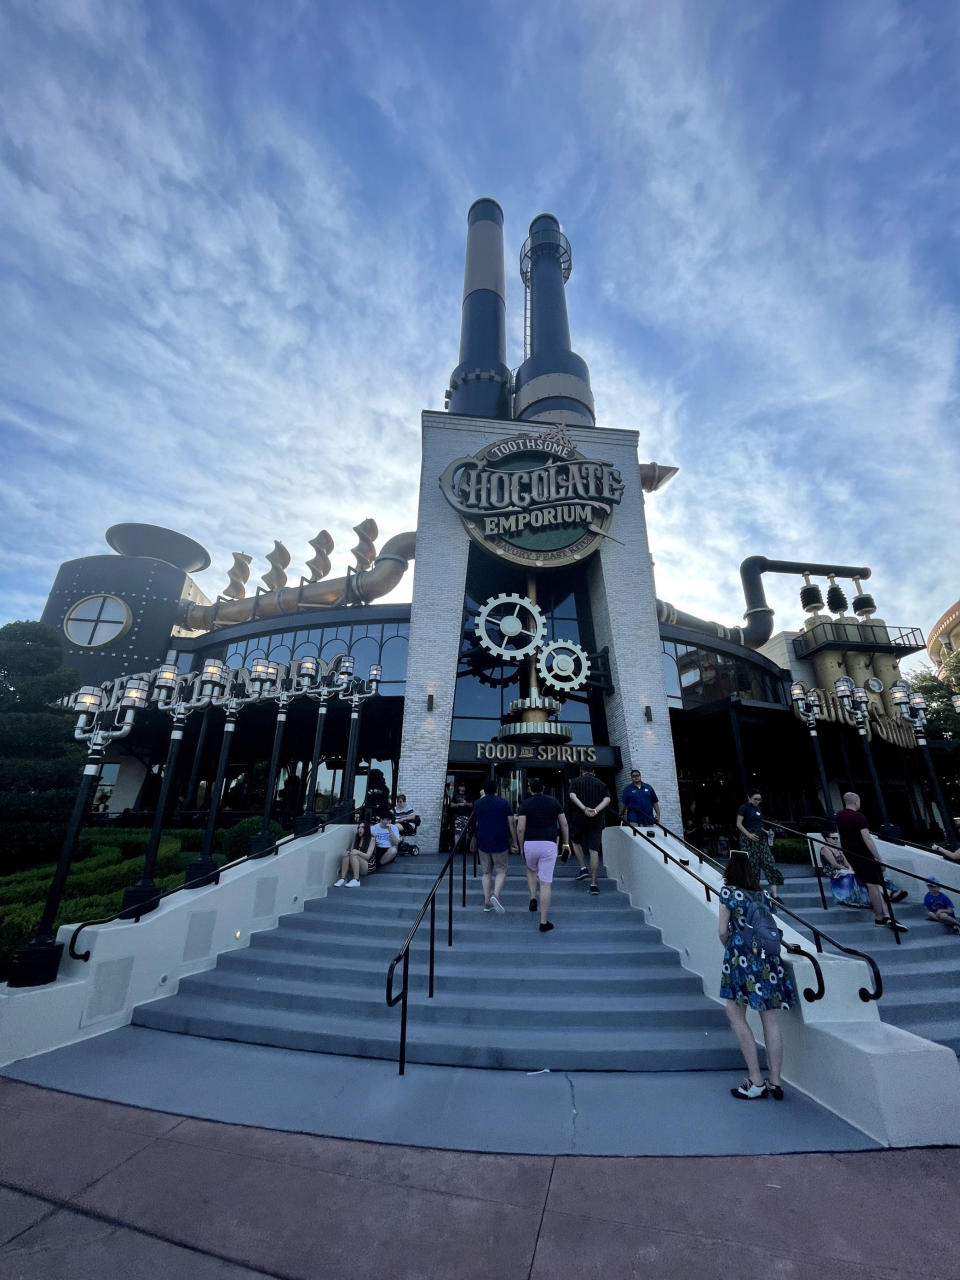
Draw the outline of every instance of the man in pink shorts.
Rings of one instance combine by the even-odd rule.
[[[568,843],[569,836],[567,820],[561,805],[554,798],[543,794],[543,781],[537,778],[529,778],[528,783],[528,796],[521,804],[517,821],[517,837],[524,854],[530,899],[529,910],[534,913],[537,909],[537,889],[539,885],[540,932],[545,933],[554,929],[554,925],[547,919],[551,902],[553,872],[557,857],[557,828],[559,824],[564,849],[569,849]]]

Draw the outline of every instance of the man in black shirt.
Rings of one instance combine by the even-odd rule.
[[[595,777],[593,769],[589,766],[583,766],[581,775],[570,784],[568,800],[570,819],[570,838],[573,851],[580,866],[577,880],[590,879],[590,894],[599,895],[597,880],[599,869],[602,833],[605,823],[603,812],[610,804],[610,794],[604,783]],[[586,867],[585,850],[589,850],[589,872]]]
[[[528,888],[530,895],[529,909],[532,913],[537,910],[537,888],[539,883],[540,932],[550,932],[555,926],[547,919],[551,903],[553,872],[557,857],[557,828],[559,823],[565,854],[569,853],[567,820],[560,805],[554,798],[543,794],[543,781],[538,778],[531,778],[528,783],[529,795],[521,804],[517,821],[517,837],[525,859]]]

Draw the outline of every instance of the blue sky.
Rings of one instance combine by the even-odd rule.
[[[682,468],[670,488],[647,504],[659,594],[681,608],[734,624],[743,611],[737,566],[746,555],[870,564],[880,613],[891,623],[929,627],[958,594],[958,447],[960,8],[950,3],[583,0],[582,4],[318,3],[290,0],[5,0],[0,9],[0,472],[0,620],[38,616],[60,561],[103,551],[106,526],[132,519],[182,529],[210,549],[214,566],[198,579],[210,596],[224,587],[233,550],[254,554],[253,583],[277,537],[291,550],[294,582],[321,527],[334,535],[334,574],[344,571],[358,520],[373,514],[385,539],[416,524],[420,409],[439,409],[457,353],[466,210],[476,196],[493,195],[506,211],[510,364],[521,361],[522,290],[515,262],[531,216],[556,212],[574,246],[568,299],[574,348],[589,362],[600,425],[638,429],[643,457]],[[767,579],[778,628],[799,623],[796,583]]]

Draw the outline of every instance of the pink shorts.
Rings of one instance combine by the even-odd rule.
[[[540,883],[552,883],[553,873],[558,853],[557,844],[553,841],[524,841],[524,856],[527,867],[535,872]]]

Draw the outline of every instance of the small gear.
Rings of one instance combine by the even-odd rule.
[[[539,609],[529,600],[517,594],[503,594],[487,600],[480,608],[474,626],[480,645],[493,655],[510,660],[516,660],[533,652],[541,641],[545,630],[544,619]]]
[[[538,654],[537,667],[541,679],[554,688],[563,692],[573,691],[581,687],[586,681],[591,669],[588,655],[578,644],[564,639],[557,639],[544,645]]]

